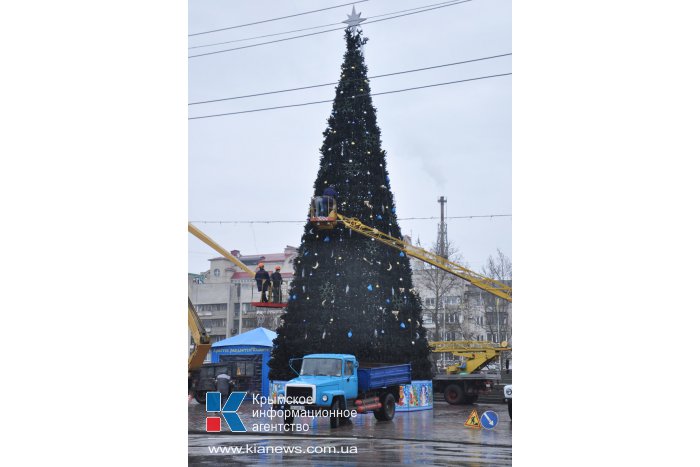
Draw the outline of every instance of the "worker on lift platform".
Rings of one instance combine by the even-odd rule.
[[[310,220],[312,222],[320,229],[330,229],[334,228],[337,221],[336,206],[336,198],[338,194],[332,185],[323,190],[323,195],[313,198],[312,201],[309,214]]]
[[[332,198],[335,198],[339,195],[333,186],[334,185],[332,185],[324,189],[323,196],[328,196]]]
[[[272,285],[272,301],[275,303],[281,303],[281,289],[282,277],[280,272],[281,268],[280,266],[275,266],[275,272],[271,275]]]
[[[255,275],[255,278],[258,290],[261,294],[261,302],[265,303],[269,301],[266,295],[269,286],[270,280],[270,276],[268,272],[264,268],[264,263],[258,263],[258,270]]]

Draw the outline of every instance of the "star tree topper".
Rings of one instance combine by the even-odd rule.
[[[357,26],[362,22],[366,20],[366,18],[360,18],[361,14],[362,13],[356,13],[354,4],[353,6],[351,15],[347,15],[348,19],[343,21],[343,23],[347,23],[350,28],[353,33],[355,32],[356,25]]]

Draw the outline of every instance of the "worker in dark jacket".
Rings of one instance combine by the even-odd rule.
[[[282,277],[280,272],[281,268],[280,266],[275,266],[275,272],[271,275],[272,287],[272,301],[275,303],[281,303],[281,291]]]
[[[339,195],[338,194],[334,187],[332,185],[324,189],[323,194],[323,196],[329,196],[335,198]]]
[[[218,374],[216,378],[216,387],[217,391],[221,393],[221,398],[222,402],[226,400],[230,393],[231,378],[229,370],[225,370]]]
[[[261,297],[261,302],[268,302],[268,299],[266,295],[269,285],[270,281],[270,277],[269,272],[265,271],[263,263],[258,263],[258,270],[255,275],[256,284],[259,292],[262,292]]]
[[[334,205],[334,201],[338,194],[334,187],[332,185],[324,189],[323,193],[324,201],[325,216],[329,216],[330,217],[335,215],[332,212]]]

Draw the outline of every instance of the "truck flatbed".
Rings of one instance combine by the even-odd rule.
[[[358,368],[358,390],[365,392],[375,389],[404,384],[410,384],[411,380],[411,364],[396,365],[367,368]]]

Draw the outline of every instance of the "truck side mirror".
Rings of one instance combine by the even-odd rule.
[[[293,365],[300,360],[304,360],[301,358],[292,358],[288,361],[290,369],[298,376],[300,376],[300,374],[297,370]]]

